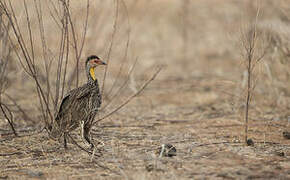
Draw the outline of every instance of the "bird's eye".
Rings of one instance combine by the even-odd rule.
[[[89,65],[94,65],[95,63],[93,60],[89,62],[91,64]]]

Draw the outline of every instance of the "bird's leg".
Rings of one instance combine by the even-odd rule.
[[[67,149],[67,143],[66,138],[66,134],[65,132],[63,136],[64,138],[64,148]]]
[[[94,147],[94,145],[91,140],[90,133],[91,127],[91,123],[86,123],[84,126],[84,137],[86,141],[90,144],[90,148],[93,149]]]
[[[80,129],[81,133],[80,131],[81,137],[84,141],[85,140],[84,135],[84,125],[85,121],[83,120],[82,119],[80,124],[81,128]]]
[[[91,149],[95,148],[94,147],[93,143],[91,141],[90,136],[90,132],[89,134],[90,130],[90,123],[85,123],[84,119],[82,122],[81,120],[81,136],[84,142],[87,142],[90,146]]]

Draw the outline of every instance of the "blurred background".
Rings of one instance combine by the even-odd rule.
[[[156,78],[135,98],[118,112],[114,113],[92,129],[93,137],[104,142],[105,153],[98,162],[102,162],[111,169],[116,169],[120,174],[105,169],[107,174],[113,174],[117,177],[143,177],[151,179],[174,177],[192,178],[206,174],[210,177],[220,174],[220,178],[242,178],[263,177],[274,178],[279,176],[283,179],[289,177],[289,141],[282,137],[282,132],[289,131],[290,103],[290,0],[243,0],[145,0],[81,0],[59,1],[55,0],[27,1],[7,1],[1,0],[0,55],[0,77],[1,103],[5,106],[4,111],[13,122],[16,130],[19,134],[39,130],[51,121],[48,110],[54,116],[64,94],[87,81],[84,65],[87,56],[96,54],[109,64],[106,79],[104,76],[105,68],[96,69],[100,85],[104,85],[104,99],[101,114],[97,119],[113,111],[133,95],[139,92],[146,80],[150,79],[159,67],[163,68]],[[2,164],[8,170],[16,164],[21,168],[29,165],[39,159],[39,163],[33,168],[46,173],[46,177],[55,178],[58,173],[65,177],[72,177],[72,173],[92,175],[92,171],[103,177],[104,170],[92,162],[85,152],[78,150],[68,151],[64,157],[59,144],[49,139],[46,133],[41,132],[28,138],[3,139],[1,151],[9,153],[16,151],[25,152],[27,156],[17,155],[7,161],[4,154]],[[249,137],[257,143],[254,149],[243,146],[244,132],[244,119],[247,89],[247,44],[254,31],[256,35],[252,80],[251,101],[249,115]],[[159,159],[153,152],[164,143],[171,143],[177,148],[178,156],[173,159]],[[0,114],[0,137],[9,137],[14,136],[2,110]],[[45,95],[41,97],[35,78],[38,81]],[[55,165],[56,168],[47,168],[40,163]],[[9,22],[13,22],[20,39]],[[29,75],[28,64],[34,69]],[[43,100],[49,104],[43,108]],[[45,153],[45,158],[41,159],[41,153]],[[62,165],[67,165],[65,173]],[[28,55],[32,60],[27,63]],[[77,164],[77,173],[73,163]],[[12,19],[7,18],[8,14]]]
[[[162,71],[143,94],[146,99],[150,99],[149,107],[157,107],[171,105],[177,106],[186,104],[199,105],[215,103],[218,98],[237,112],[243,109],[247,74],[245,50],[243,46],[244,35],[256,28],[258,37],[256,54],[264,52],[264,56],[255,69],[254,83],[255,89],[253,99],[254,106],[267,104],[272,112],[276,109],[289,110],[289,35],[290,31],[289,20],[289,4],[287,0],[272,1],[268,0],[262,1],[192,1],[188,0],[178,1],[141,1],[125,0],[123,1],[70,1],[68,4],[70,16],[69,20],[73,26],[69,31],[70,49],[67,53],[67,71],[64,76],[63,94],[86,81],[83,64],[87,55],[96,54],[110,63],[106,79],[105,91],[114,95],[115,86],[121,86],[123,82],[127,82],[126,87],[117,97],[111,96],[114,101],[107,109],[113,109],[121,103],[125,96],[136,93],[144,81],[152,76],[156,67],[163,67]],[[26,0],[26,4],[11,2],[6,6],[13,10],[19,30],[28,51],[33,58],[37,70],[36,75],[44,88],[49,81],[52,93],[56,91],[58,65],[63,53],[60,49],[63,37],[61,25],[64,19],[63,9],[61,1],[49,1],[34,3]],[[38,97],[35,82],[25,71],[23,67],[27,67],[20,47],[10,26],[2,11],[1,48],[2,54],[1,65],[2,99],[14,112],[14,120],[16,124],[23,123],[33,124],[41,116],[39,102],[34,101]],[[97,73],[102,85],[104,69],[100,69]],[[195,90],[206,92],[205,95],[196,94]],[[79,71],[77,76],[75,66],[79,63]],[[30,31],[28,27],[27,14],[29,18]],[[5,121],[1,121],[3,127],[7,125]],[[28,34],[32,33],[32,41]],[[286,118],[288,113],[281,115]],[[133,72],[128,74],[133,67]]]

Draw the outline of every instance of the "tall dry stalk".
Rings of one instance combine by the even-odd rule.
[[[240,40],[243,52],[243,57],[245,61],[246,67],[247,76],[246,87],[245,111],[244,113],[245,115],[245,121],[244,125],[245,129],[244,128],[245,136],[245,142],[246,144],[248,140],[249,118],[249,111],[251,107],[251,101],[253,96],[253,92],[256,84],[255,85],[257,78],[254,73],[256,65],[258,64],[260,60],[264,57],[266,52],[266,48],[264,48],[264,46],[261,47],[257,45],[259,43],[257,42],[261,40],[261,32],[257,32],[257,25],[260,12],[260,8],[258,4],[254,22],[250,24],[250,29],[245,31],[242,31]]]

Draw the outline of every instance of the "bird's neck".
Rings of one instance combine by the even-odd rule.
[[[88,82],[94,82],[96,80],[95,71],[94,72],[95,68],[89,67],[87,67],[87,72]]]
[[[95,74],[95,70],[94,72],[95,68],[90,68],[89,73],[90,73],[90,77],[95,81],[96,79]]]

